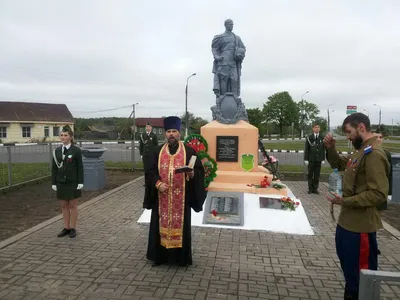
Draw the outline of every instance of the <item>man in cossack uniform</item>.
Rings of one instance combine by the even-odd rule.
[[[345,279],[345,287],[344,300],[358,300],[360,269],[378,270],[378,247],[376,235],[377,231],[383,227],[378,207],[386,202],[389,190],[389,179],[390,166],[386,155],[378,141],[371,131],[369,118],[361,113],[355,113],[345,118],[342,129],[357,151],[348,156],[339,156],[335,148],[336,140],[328,133],[324,139],[324,143],[327,149],[327,159],[332,167],[344,172],[343,179],[343,194],[328,194],[327,199],[333,204],[341,205],[340,214],[338,218],[335,238],[336,250]]]

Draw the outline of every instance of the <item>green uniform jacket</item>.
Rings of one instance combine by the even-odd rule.
[[[376,141],[376,137],[366,140],[361,149],[348,156],[340,156],[334,148],[328,149],[327,158],[332,168],[336,168],[340,171],[344,171],[343,184],[343,202],[338,220],[338,224],[342,227],[351,232],[364,233],[376,232],[382,228],[382,222],[377,207],[387,200],[389,188],[389,183],[388,179],[390,166],[385,153],[382,148]],[[370,145],[372,148],[369,153],[366,147]]]
[[[60,163],[63,161],[63,166],[60,168],[58,168],[54,160],[52,166],[52,184],[55,185],[58,183],[71,183],[84,184],[84,172],[82,159],[81,148],[71,145],[66,154],[64,160],[62,160],[62,146],[55,149],[56,160]]]
[[[326,150],[323,141],[324,136],[323,138],[320,133],[317,139],[315,139],[314,133],[307,136],[305,143],[304,156],[304,160],[307,161],[314,161],[321,162],[325,160],[326,154]]]
[[[149,133],[151,134],[144,133],[140,135],[140,144],[139,148],[140,152],[140,155],[145,156],[152,156],[155,152],[158,145],[158,142],[157,135],[152,132]]]

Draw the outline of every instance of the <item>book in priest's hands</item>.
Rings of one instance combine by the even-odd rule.
[[[187,166],[183,166],[179,168],[175,169],[175,173],[188,173],[193,171],[196,159],[197,159],[197,156],[193,155],[192,156]]]

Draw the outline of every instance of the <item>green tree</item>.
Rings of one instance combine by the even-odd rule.
[[[298,110],[296,104],[288,92],[285,91],[283,92],[276,93],[268,97],[268,102],[264,103],[263,110],[264,117],[269,123],[273,123],[277,124],[279,128],[279,133],[282,137],[284,127],[291,126],[292,123],[296,124],[298,121]]]
[[[247,111],[249,122],[251,124],[259,129],[259,132],[260,136],[263,136],[265,131],[264,121],[265,119],[262,111],[258,108],[254,108],[250,109],[246,109]]]
[[[208,123],[208,121],[200,117],[196,117],[193,113],[189,112],[188,113],[188,120],[189,126],[195,129],[196,133],[200,134],[200,128]],[[184,114],[180,117],[182,121],[184,124],[186,120],[185,114]]]
[[[328,124],[327,119],[320,116],[316,116],[313,122],[313,123],[321,125],[320,126],[320,132],[324,134],[326,134],[328,131]],[[311,123],[310,128],[312,125]]]
[[[320,111],[317,105],[311,102],[310,102],[303,100],[296,103],[296,104],[298,112],[298,119],[299,121],[297,125],[299,132],[302,130],[306,131],[306,129],[310,127],[317,119],[320,112]]]

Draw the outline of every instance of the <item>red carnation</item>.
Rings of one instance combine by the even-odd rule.
[[[212,210],[212,213],[214,217],[216,217],[218,213],[217,212],[216,210]]]

